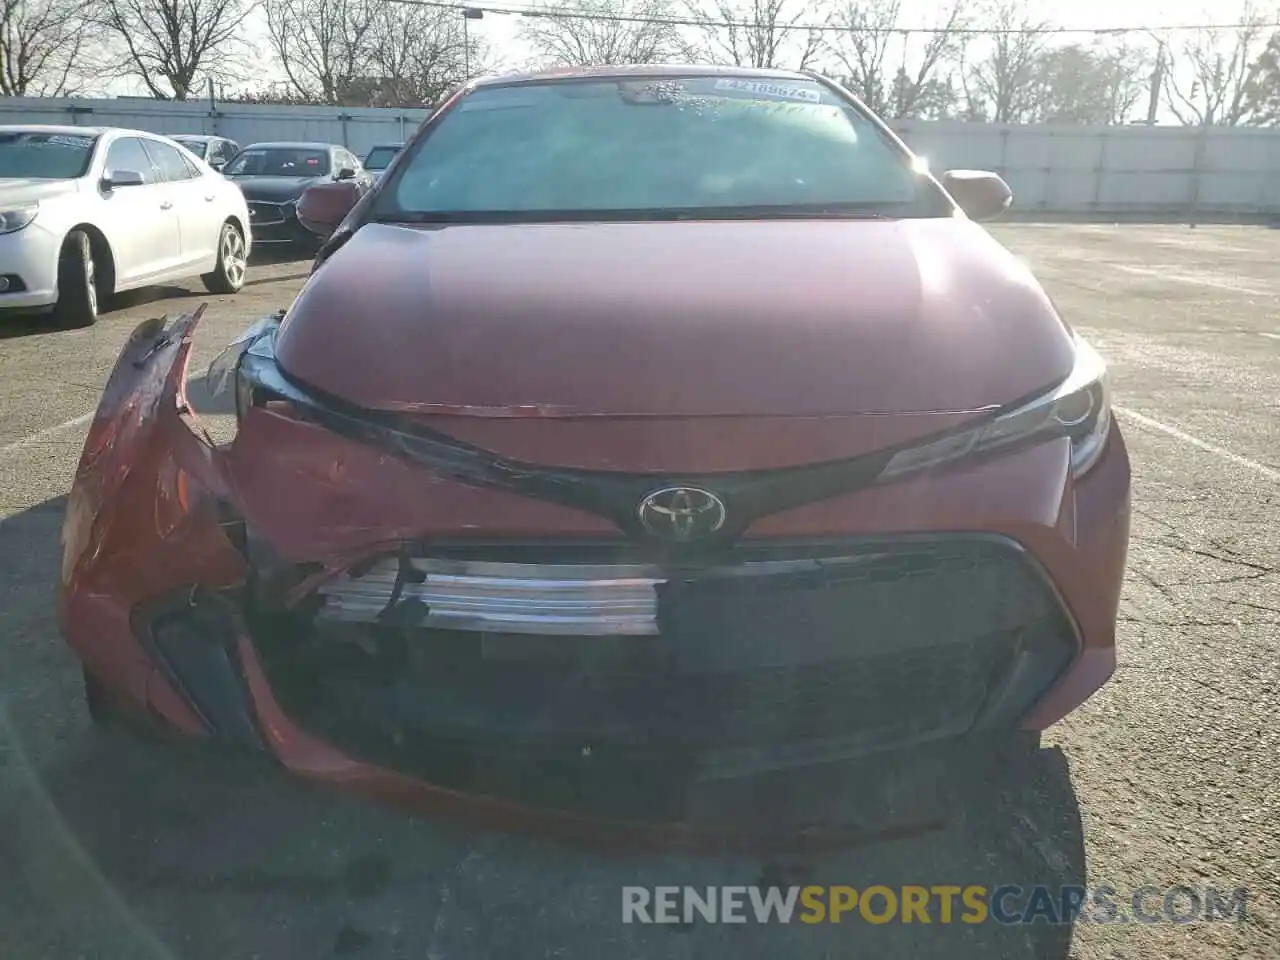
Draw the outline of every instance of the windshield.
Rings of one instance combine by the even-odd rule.
[[[170,138],[193,153],[198,157],[203,158],[207,147],[207,141],[182,138]]]
[[[73,135],[26,131],[1,131],[0,136],[0,178],[28,178],[57,180],[78,178],[87,173],[97,136]]]
[[[327,150],[277,147],[265,148],[250,147],[244,150],[225,168],[224,174],[231,177],[246,176],[313,177],[327,175],[329,171],[329,158]]]
[[[364,163],[365,170],[376,171],[385,169],[399,151],[399,147],[384,146],[372,148]]]
[[[815,81],[690,77],[671,80],[560,82],[480,89],[452,108],[417,146],[374,213],[379,219],[491,218],[509,215],[516,219],[607,217],[759,216],[771,212],[863,210],[893,216],[945,215],[940,199],[913,170],[907,158],[852,106]]]

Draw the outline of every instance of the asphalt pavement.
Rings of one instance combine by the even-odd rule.
[[[198,285],[134,294],[90,329],[58,332],[31,320],[0,323],[0,871],[0,958],[188,959],[448,958],[938,957],[1152,958],[1280,958],[1280,324],[1280,232],[1259,228],[1008,224],[993,232],[1034,267],[1063,313],[1113,365],[1116,410],[1133,459],[1135,514],[1115,679],[1081,710],[1048,732],[1031,776],[1006,788],[998,803],[925,836],[805,858],[606,854],[427,821],[306,786],[205,750],[151,744],[91,729],[83,706],[77,665],[58,639],[52,604],[64,500],[94,404],[122,344],[138,321],[209,303],[191,369],[197,371],[252,319],[288,305],[305,279],[308,263],[277,260],[255,264],[247,289],[235,297],[205,296]],[[622,886],[766,884],[781,881],[807,884],[1112,886],[1121,898],[1148,885],[1248,890],[1245,921],[1085,924],[944,924],[636,925],[621,921]],[[217,433],[229,430],[229,414],[197,393],[193,400]]]

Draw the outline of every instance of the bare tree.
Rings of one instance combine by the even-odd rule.
[[[984,25],[992,31],[986,56],[968,64],[961,74],[970,118],[1005,123],[1026,122],[1037,107],[1036,67],[1045,49],[1047,24],[1024,11],[1025,5],[1017,0],[996,0],[983,11]]]
[[[701,28],[705,39],[700,52],[705,59],[759,68],[812,69],[827,47],[822,29],[809,29],[829,25],[831,12],[823,12],[816,0],[710,0],[706,3],[692,0],[688,7],[693,16],[709,23]]]
[[[1107,125],[1125,122],[1147,89],[1151,65],[1143,51],[1125,46],[1110,48],[1099,45],[1068,44],[1043,51],[1036,61],[1032,86],[1034,96],[1026,119],[1041,122]]]
[[[302,100],[336,105],[409,106],[437,101],[448,89],[465,80],[468,59],[475,67],[481,59],[481,47],[473,37],[468,39],[459,10],[372,0],[264,0],[270,44],[295,95]]]
[[[968,0],[948,0],[932,26],[906,31],[901,28],[901,0],[850,0],[836,17],[846,30],[832,45],[832,51],[846,72],[846,82],[865,103],[880,114],[893,117],[913,117],[934,115],[947,109],[955,95],[948,78],[938,76],[940,69],[962,53],[966,36],[960,32],[967,24]],[[908,55],[917,35],[922,39],[914,56]],[[895,53],[899,57],[897,65],[891,59]]]
[[[264,6],[270,43],[288,80],[300,96],[330,104],[345,104],[359,80],[371,74],[377,8],[368,0],[266,0]]]
[[[125,70],[141,80],[155,98],[185,100],[198,93],[197,78],[219,74],[231,66],[238,43],[238,33],[249,10],[245,0],[100,0],[98,15],[102,23],[121,39],[126,53]]]
[[[1238,125],[1249,121],[1258,99],[1250,94],[1264,65],[1261,58],[1268,41],[1263,16],[1247,6],[1233,35],[1225,35],[1219,30],[1202,31],[1184,41],[1178,50],[1169,50],[1170,63],[1164,73],[1165,102],[1180,122],[1186,125]]]
[[[847,28],[848,32],[840,35],[831,45],[832,52],[845,71],[844,82],[866,105],[879,114],[886,115],[890,112],[891,90],[892,85],[888,70],[888,60],[893,41],[903,37],[899,29],[901,0],[855,0],[846,5],[836,16],[840,26]]]
[[[435,102],[448,90],[466,79],[467,43],[471,42],[464,35],[462,18],[457,10],[392,4],[382,4],[375,19],[372,34],[372,66],[385,85],[384,98],[398,104]]]
[[[521,24],[521,35],[541,57],[561,65],[623,64],[667,61],[682,55],[686,49],[672,20],[673,12],[667,0],[643,0],[631,6],[620,0],[560,0],[540,8],[548,11]]]
[[[468,37],[459,10],[387,3],[382,3],[375,17],[371,34],[371,65],[382,86],[369,105],[418,105],[438,102],[449,89],[465,81],[468,65],[473,74],[483,72],[484,52],[474,37]]]
[[[1253,73],[1246,92],[1249,114],[1252,122],[1269,126],[1280,125],[1280,32],[1272,34],[1257,62],[1257,68]]]
[[[0,0],[0,96],[65,96],[79,91],[91,66],[89,54],[100,38],[95,24],[86,16],[83,0]]]

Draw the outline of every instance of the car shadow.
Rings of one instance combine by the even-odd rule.
[[[131,308],[192,296],[192,290],[184,287],[165,285],[154,287],[144,287],[115,294],[100,307],[99,322],[109,321],[114,313]],[[55,333],[63,330],[51,312],[16,312],[10,316],[0,317],[0,340]]]
[[[250,287],[265,284],[305,280],[310,274],[314,251],[288,243],[261,248],[255,248],[250,258],[250,274],[244,285]],[[202,295],[205,291],[198,278],[193,278],[184,285],[170,284],[139,288],[114,294],[101,305],[100,321],[110,321],[113,315],[120,311],[170,300]],[[22,338],[59,332],[63,330],[48,310],[43,312],[14,310],[0,313],[0,340]],[[295,264],[299,269],[288,273],[256,277],[252,275],[252,267],[265,267]]]
[[[288,243],[256,246],[251,253],[249,277],[245,282],[246,287],[285,281],[305,280],[309,275],[317,251],[313,248]],[[287,274],[275,274],[257,277],[253,276],[253,267],[279,266],[280,265],[292,265],[299,268]]]
[[[265,265],[298,262],[310,263],[315,255],[315,248],[293,243],[273,243],[254,246],[250,255],[250,264]]]
[[[307,279],[310,275],[310,270],[306,269],[298,272],[293,273],[248,279],[246,280],[244,285],[248,287],[270,283],[284,282]]]
[[[622,905],[625,886],[848,885],[852,888],[951,885],[1083,886],[1086,874],[1080,813],[1063,753],[1041,749],[1027,771],[997,791],[997,799],[924,836],[802,856],[686,855],[657,850],[626,855],[476,830],[450,822],[413,818],[369,802],[301,784],[265,760],[194,743],[170,744],[90,727],[80,703],[77,664],[57,639],[52,609],[60,555],[57,535],[65,498],[57,498],[0,523],[0,609],[20,612],[24,641],[0,651],[0,782],[0,816],[0,857],[8,868],[0,883],[0,939],[26,960],[69,956],[217,958],[259,956],[276,958],[482,956],[778,958],[782,957],[1066,958],[1072,941],[1070,924],[972,924],[953,922],[873,924],[851,913],[839,924],[623,924]]]
[[[120,310],[138,307],[173,299],[190,298],[197,289],[202,289],[196,280],[192,286],[165,285],[139,288],[118,293],[112,296],[102,316],[106,316]]]
[[[59,330],[51,314],[47,313],[23,312],[16,311],[0,315],[0,340],[20,338],[45,334]]]

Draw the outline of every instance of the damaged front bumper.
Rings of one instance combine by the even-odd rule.
[[[1115,659],[1107,635],[1087,637],[1044,564],[1013,535],[961,531],[743,539],[740,528],[711,550],[671,555],[639,536],[630,506],[654,478],[541,468],[510,462],[393,415],[359,410],[290,380],[275,364],[272,345],[281,317],[267,318],[247,331],[209,369],[214,392],[234,393],[240,433],[230,446],[215,446],[186,402],[186,368],[199,312],[170,324],[143,323],[126,344],[89,434],[68,507],[59,615],[64,634],[96,678],[173,727],[264,751],[298,774],[494,824],[597,835],[604,823],[633,839],[636,823],[669,838],[806,832],[815,838],[921,820],[913,802],[943,775],[983,779],[992,743],[1054,721],[1105,680]],[[738,504],[795,494],[811,501],[874,476],[882,457],[813,469],[801,478],[743,478]],[[1106,562],[1124,564],[1110,539],[1087,548]]]

